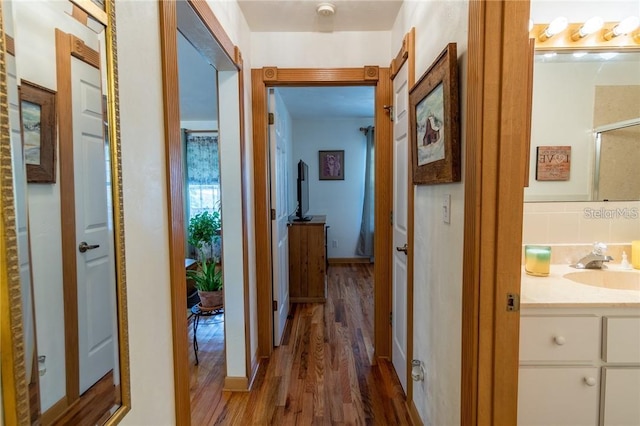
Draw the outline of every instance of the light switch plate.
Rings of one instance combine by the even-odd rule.
[[[450,205],[451,198],[450,194],[445,194],[443,198],[442,211],[442,218],[444,223],[446,224],[450,224],[450,216],[451,218]]]

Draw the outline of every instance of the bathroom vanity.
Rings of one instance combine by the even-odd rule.
[[[640,425],[640,271],[622,271],[614,269],[615,265],[609,270],[577,270],[564,265],[551,265],[550,275],[546,277],[527,276],[523,270],[521,295],[519,394],[518,399],[518,425]]]

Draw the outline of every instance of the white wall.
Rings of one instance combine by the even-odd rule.
[[[310,177],[309,190],[309,215],[326,215],[328,228],[328,258],[351,258],[358,257],[355,252],[359,234],[362,215],[366,145],[365,135],[358,128],[373,125],[373,118],[321,119],[294,119],[293,124],[293,159],[291,171],[292,175],[291,186],[295,188],[296,167],[300,158],[308,164]],[[344,150],[344,180],[319,180],[319,150]],[[296,208],[294,202],[292,209]]]
[[[118,54],[119,64],[121,135],[124,201],[130,360],[132,409],[121,424],[139,425],[146,424],[170,425],[175,423],[172,341],[170,306],[169,255],[166,173],[165,167],[161,65],[158,5],[152,2],[127,1],[117,3]],[[153,314],[139,307],[154,305]],[[157,29],[141,32],[140,28]],[[142,109],[140,99],[146,99]]]
[[[218,123],[216,120],[206,121],[186,121],[182,120],[180,124],[181,128],[192,130],[218,130]]]
[[[601,16],[607,22],[617,22],[631,15],[640,16],[640,5],[637,0],[610,0],[606,1],[584,0],[564,0],[559,1],[539,0],[531,0],[531,18],[536,23],[547,23],[559,16],[564,16],[571,22],[583,22],[595,15]]]
[[[392,56],[390,41],[390,32],[382,31],[373,32],[338,32],[332,33],[274,32],[251,33],[251,60],[253,68],[260,68],[266,66],[277,66],[282,68],[315,67],[321,68],[334,67],[360,67],[367,65],[389,66]]]
[[[431,425],[451,425],[460,424],[462,273],[464,189],[464,175],[461,183],[415,186],[414,307],[414,359],[418,359],[426,364],[425,380],[414,385],[414,402],[424,424]],[[468,3],[464,1],[438,1],[430,2],[410,1],[403,4],[401,12],[394,26],[392,47],[395,53],[400,48],[403,36],[413,25],[416,29],[416,80],[420,77],[449,42],[457,42],[461,116],[462,150],[464,154],[466,121],[465,113],[468,18]],[[443,224],[441,218],[441,205],[444,194],[451,194],[451,224]]]
[[[246,163],[245,176],[238,175],[241,168],[237,167],[236,182],[238,186],[234,189],[239,190],[240,181],[244,181],[247,197],[244,201],[247,218],[247,240],[243,243],[247,245],[248,258],[249,322],[250,335],[249,352],[252,361],[257,361],[258,342],[257,337],[257,308],[255,263],[256,264],[254,216],[253,161],[252,121],[251,98],[251,72],[252,64],[250,54],[252,47],[248,26],[236,1],[220,0],[207,0],[208,4],[229,37],[240,50],[243,58],[244,100],[244,130]],[[244,359],[244,355],[232,353],[227,349],[227,358],[232,357]],[[221,93],[220,98],[220,108],[227,107]],[[223,118],[224,114],[220,113],[221,121],[221,126],[226,125]],[[231,180],[223,174],[223,179]],[[236,260],[241,263],[241,257]],[[231,91],[227,95],[232,96]],[[240,218],[240,212],[236,217]],[[239,267],[243,266],[238,262]]]

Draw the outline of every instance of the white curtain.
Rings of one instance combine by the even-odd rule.
[[[374,204],[375,172],[374,166],[375,162],[374,133],[374,127],[370,126],[365,129],[366,145],[365,179],[364,184],[364,197],[362,217],[360,232],[356,251],[357,255],[370,257],[373,262],[374,254]]]

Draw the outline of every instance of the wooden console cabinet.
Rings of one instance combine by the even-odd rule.
[[[326,302],[326,216],[313,216],[312,220],[303,222],[290,221],[288,230],[289,250],[289,279],[290,301],[294,303]]]

